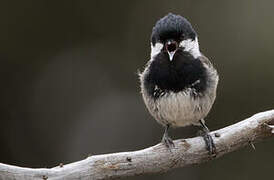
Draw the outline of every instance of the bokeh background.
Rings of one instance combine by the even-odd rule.
[[[161,139],[163,129],[147,112],[141,98],[137,74],[137,69],[142,69],[150,55],[150,33],[155,22],[169,12],[180,14],[188,18],[199,35],[201,51],[210,58],[219,71],[220,81],[217,100],[207,120],[208,127],[213,130],[232,124],[261,111],[272,109],[274,105],[274,53],[273,49],[274,39],[274,1],[245,0],[241,1],[166,0],[150,1],[143,0],[135,1],[101,1],[97,0],[85,1],[10,0],[0,2],[0,61],[1,82],[0,95],[0,162],[21,166],[36,167],[51,167],[63,163],[68,163],[86,158],[90,154],[98,154],[141,149],[158,143]],[[216,180],[245,179],[252,180],[273,178],[274,145],[273,139],[256,144],[256,152],[250,146],[213,161],[197,166],[174,170],[164,174],[125,178],[131,180],[154,180],[181,179],[196,180],[201,179]],[[196,136],[197,128],[189,127],[172,130],[173,139]]]

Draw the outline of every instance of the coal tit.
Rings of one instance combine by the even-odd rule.
[[[218,81],[218,75],[216,70],[208,59],[200,52],[197,34],[188,20],[181,16],[170,13],[157,21],[152,31],[151,40],[151,56],[145,67],[144,71],[139,74],[141,85],[141,92],[146,106],[151,115],[161,124],[166,128],[163,136],[162,141],[167,147],[171,148],[175,145],[172,140],[168,135],[168,131],[169,127],[181,127],[189,125],[198,125],[202,127],[203,135],[208,150],[212,155],[215,151],[215,147],[212,138],[209,134],[209,129],[206,127],[204,119],[209,112],[215,100]]]

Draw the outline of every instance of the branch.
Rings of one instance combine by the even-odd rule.
[[[0,163],[0,179],[18,179],[22,180],[45,179],[55,179],[90,179],[94,180],[105,179],[110,179],[144,174],[165,172],[175,168],[198,164],[220,157],[223,155],[236,150],[250,144],[254,147],[253,143],[274,136],[274,109],[256,114],[247,119],[222,129],[211,132],[213,138],[216,146],[217,155],[214,157],[209,156],[202,137],[174,140],[175,146],[170,152],[164,145],[160,144],[145,149],[131,152],[125,152],[92,156],[80,161],[65,165],[61,165],[50,169],[46,168],[32,169],[34,168],[24,168]]]

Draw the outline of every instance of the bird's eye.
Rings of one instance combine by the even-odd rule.
[[[178,43],[175,41],[168,41],[165,45],[166,50],[170,52],[171,52],[175,51],[178,47]]]

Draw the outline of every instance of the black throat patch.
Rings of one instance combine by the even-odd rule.
[[[148,74],[144,78],[144,85],[148,92],[153,98],[157,98],[164,95],[165,93],[172,92],[179,92],[184,90],[187,88],[192,88],[197,93],[202,93],[206,89],[207,81],[207,75],[206,70],[199,59],[194,59],[194,57],[187,53],[182,51],[183,50],[178,50],[175,55],[172,61],[169,61],[168,54],[163,52],[158,54],[150,64]]]

